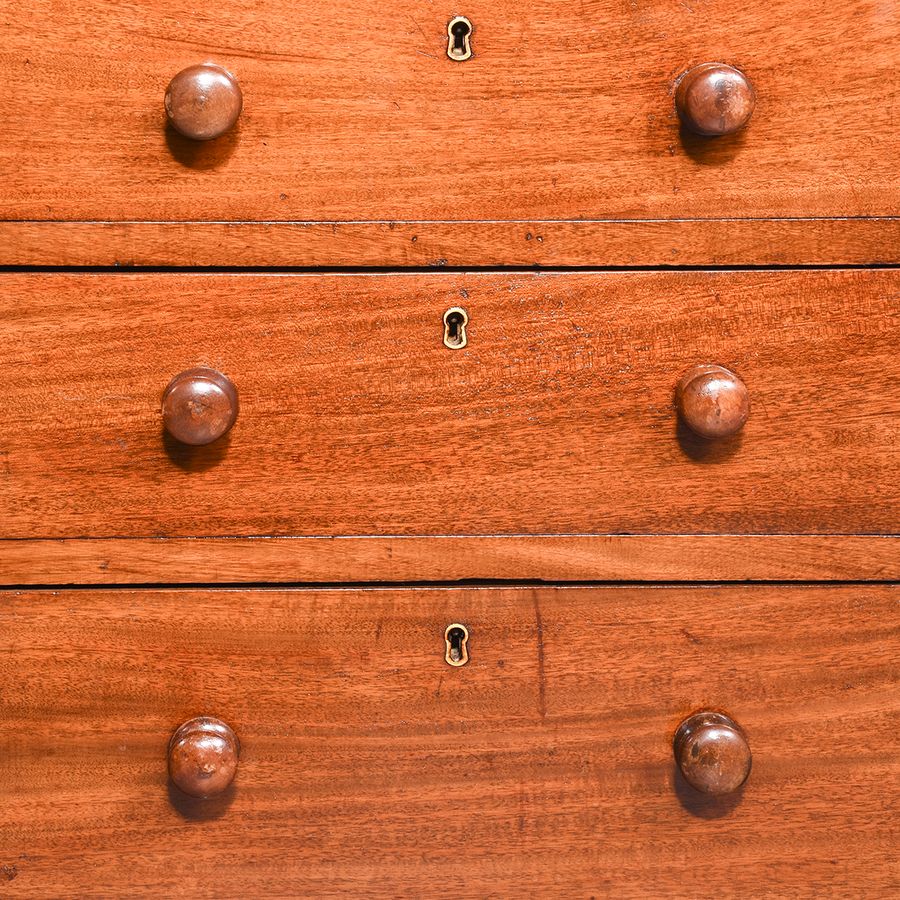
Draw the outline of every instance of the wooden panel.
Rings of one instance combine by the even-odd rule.
[[[332,222],[393,221],[445,222],[748,218],[896,217],[900,211],[896,163],[900,150],[894,119],[900,18],[893,3],[859,0],[811,9],[803,0],[686,3],[658,0],[629,5],[609,0],[572,4],[541,0],[525,5],[508,0],[470,0],[465,9],[475,28],[475,58],[458,64],[445,56],[449,8],[412,0],[389,12],[373,0],[261,0],[252,4],[222,0],[213,11],[183,0],[123,4],[107,0],[80,0],[68,4],[26,3],[3,23],[0,112],[10,127],[0,148],[3,184],[0,213],[5,220],[272,221]],[[731,138],[707,140],[681,133],[673,102],[674,81],[687,68],[714,59],[742,67],[757,88],[758,106],[748,129]],[[181,68],[206,60],[233,70],[243,87],[245,105],[236,131],[218,141],[198,146],[166,129],[162,100],[168,80]]]
[[[24,585],[172,583],[183,584],[267,582],[271,583],[440,582],[463,580],[564,581],[739,581],[760,580],[803,581],[900,580],[900,537],[848,535],[513,535],[505,536],[210,538],[0,540],[0,584]]]
[[[894,533],[900,508],[900,373],[897,354],[900,278],[895,270],[822,272],[498,274],[362,276],[8,275],[2,277],[0,385],[0,513],[6,538],[286,535],[709,533]],[[225,371],[241,392],[241,411],[235,428],[220,443],[191,451],[163,437],[158,401],[171,376],[199,364]],[[748,384],[754,412],[738,439],[709,445],[677,426],[672,391],[681,373],[698,362],[717,362],[737,371]],[[460,352],[443,347],[442,313],[459,302],[470,311],[469,346]]]
[[[530,222],[408,222],[327,223],[273,222],[209,223],[0,222],[0,265],[89,266],[369,267],[520,266],[670,266],[803,265],[900,263],[900,218],[872,219],[774,219]]]
[[[889,586],[792,587],[741,587],[316,591],[28,592],[0,596],[0,785],[1,866],[5,896],[461,896],[749,896],[764,889],[776,896],[894,896],[900,884],[896,858],[900,727],[898,590]],[[701,799],[675,774],[670,740],[682,717],[708,706],[726,711],[745,728],[755,756],[744,791],[723,802]],[[181,722],[200,713],[218,716],[234,727],[243,745],[234,789],[218,802],[187,801],[165,786],[166,739]],[[465,622],[471,634],[469,665],[457,670],[443,663],[442,630],[452,621]]]

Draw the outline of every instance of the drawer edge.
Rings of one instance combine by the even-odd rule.
[[[604,581],[900,581],[900,535],[725,535],[573,535],[405,536],[14,539],[0,540],[0,581],[1,585],[276,583],[418,583],[473,580],[575,582]]]
[[[819,218],[544,221],[276,221],[216,222],[194,221],[0,221],[0,266],[378,267],[661,266],[866,265],[900,263],[900,217],[872,218]]]

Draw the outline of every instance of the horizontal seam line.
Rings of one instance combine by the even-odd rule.
[[[749,533],[682,533],[575,533],[439,534],[383,534],[313,535],[267,535],[263,534],[231,535],[121,536],[113,535],[97,536],[83,535],[59,537],[0,537],[0,547],[5,543],[46,541],[50,542],[83,541],[88,542],[111,541],[140,541],[149,542],[186,541],[228,541],[261,540],[284,541],[309,540],[335,541],[352,540],[491,539],[630,538],[731,538],[739,539],[756,538],[826,538],[895,539],[900,538],[900,534],[879,532],[819,533],[792,533],[771,532]]]

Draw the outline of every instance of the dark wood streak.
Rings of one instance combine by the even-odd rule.
[[[536,588],[532,593],[535,622],[535,635],[537,659],[538,699],[538,711],[542,721],[546,720],[546,685],[543,624],[540,607],[540,591]]]

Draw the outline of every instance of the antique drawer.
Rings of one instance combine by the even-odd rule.
[[[750,0],[739,7],[723,0],[694,5],[660,0],[631,5],[607,0],[585,4],[470,0],[465,6],[416,2],[394,11],[370,0],[315,3],[304,0],[223,1],[213,10],[175,0],[123,4],[100,0],[79,0],[66,5],[26,4],[3,24],[0,113],[10,126],[0,147],[2,263],[292,265],[523,264],[898,262],[898,136],[894,121],[900,20],[892,3],[858,0],[811,11],[802,0]],[[213,141],[189,140],[168,124],[163,100],[171,79],[186,68],[207,63],[222,67],[232,76],[224,124],[243,106],[235,126]],[[680,120],[675,101],[684,74],[710,62],[735,68],[748,84],[739,90],[727,78],[709,100],[715,115],[703,124],[685,99],[684,120],[702,128],[731,127],[756,107],[748,124],[730,136],[697,136]],[[471,59],[449,59],[448,26],[459,12],[471,22]]]
[[[501,896],[575,894],[707,896],[740,894],[888,896],[897,885],[896,838],[900,640],[896,586],[818,587],[538,588],[269,591],[9,592],[0,595],[0,742],[0,864],[5,896],[203,895]],[[678,772],[672,741],[680,722],[703,709],[729,716],[750,772],[746,784],[721,795],[699,793]],[[179,724],[198,716],[217,717],[235,737],[205,768],[220,794],[191,800],[167,778],[167,744]],[[468,663],[460,668],[445,662],[445,628],[453,623],[468,629]],[[173,750],[173,775],[188,787],[197,784]],[[733,759],[706,786],[721,788]]]
[[[884,271],[370,275],[9,274],[1,276],[0,355],[0,520],[7,539],[396,535],[729,534],[892,534],[898,532],[900,448],[900,275]],[[197,366],[217,370],[237,387],[232,430],[206,447],[182,444],[163,429],[161,398],[172,378]],[[740,379],[722,388],[722,420],[740,425],[742,396],[750,400],[747,424],[730,437],[701,438],[676,413],[673,396],[683,373],[705,363],[723,365]],[[467,317],[464,347],[461,329],[446,341],[445,313],[457,306]]]

